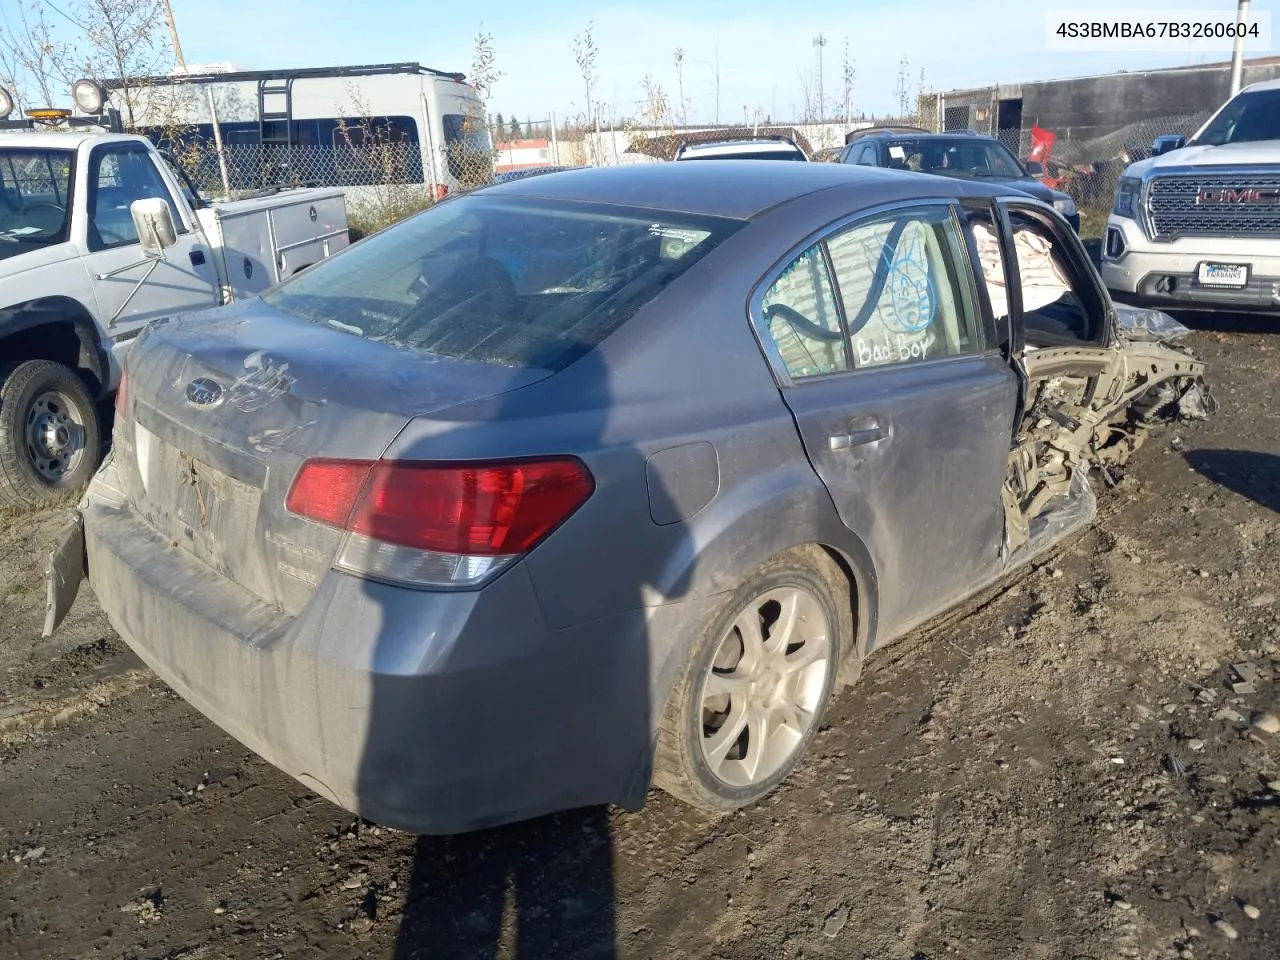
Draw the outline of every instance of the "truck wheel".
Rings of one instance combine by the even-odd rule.
[[[689,653],[669,698],[660,727],[654,766],[654,782],[666,792],[709,813],[726,813],[755,802],[772,792],[794,769],[822,723],[844,653],[852,641],[848,602],[838,570],[810,550],[783,553],[751,573],[706,625]]]
[[[98,411],[79,375],[64,365],[46,360],[32,360],[10,367],[0,386],[0,505],[23,507],[39,506],[79,490],[89,481],[100,462],[101,452],[101,428]]]

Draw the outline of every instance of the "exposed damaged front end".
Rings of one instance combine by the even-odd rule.
[[[1022,365],[1026,378],[1026,401],[1003,493],[1006,512],[1005,559],[1011,563],[1027,552],[1036,553],[1096,516],[1096,502],[1087,477],[1093,469],[1111,487],[1154,423],[1206,419],[1216,406],[1203,377],[1206,365],[1178,343],[1191,331],[1163,312],[1116,305],[1118,342],[1107,348],[1083,347],[1028,349]]]

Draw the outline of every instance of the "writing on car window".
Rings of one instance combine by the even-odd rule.
[[[829,241],[829,250],[849,328],[854,366],[858,369],[975,353],[978,345],[972,305],[958,265],[959,236],[947,208],[924,208],[907,213],[899,213],[856,226]]]

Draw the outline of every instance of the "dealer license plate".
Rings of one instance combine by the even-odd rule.
[[[1249,280],[1250,266],[1245,264],[1235,264],[1206,262],[1199,265],[1198,270],[1198,281],[1200,285],[1209,287],[1242,288],[1247,286]]]

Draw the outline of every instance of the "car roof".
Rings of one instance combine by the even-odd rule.
[[[666,162],[573,170],[546,177],[531,177],[479,189],[476,194],[610,204],[692,215],[748,220],[770,209],[820,191],[846,188],[850,212],[880,204],[926,196],[968,196],[1025,195],[993,184],[979,184],[916,173],[842,164],[797,163],[784,160],[743,161],[710,159],[696,163]]]
[[[1280,78],[1257,82],[1244,87],[1240,93],[1249,92],[1256,92],[1280,90]]]

